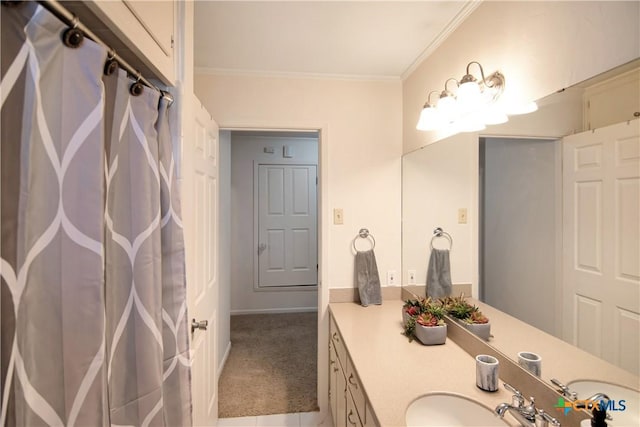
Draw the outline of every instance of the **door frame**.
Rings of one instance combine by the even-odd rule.
[[[317,192],[318,204],[317,209],[318,217],[318,275],[317,296],[318,304],[317,308],[318,319],[317,374],[317,397],[321,420],[331,417],[328,394],[329,388],[329,376],[328,372],[329,356],[326,345],[329,341],[329,284],[325,282],[329,276],[329,245],[322,242],[329,242],[330,236],[329,231],[332,215],[330,208],[328,187],[329,177],[329,146],[328,142],[329,134],[329,128],[328,123],[312,123],[306,122],[290,123],[275,125],[271,123],[247,122],[222,122],[218,123],[220,130],[231,131],[291,131],[298,132],[311,131],[318,132],[318,187]]]
[[[257,292],[286,291],[317,291],[319,280],[319,247],[318,243],[319,239],[319,194],[318,190],[319,184],[319,164],[307,162],[297,162],[294,160],[280,159],[276,162],[266,162],[258,160],[253,160],[253,194],[254,198],[253,221],[253,239],[254,245],[253,260],[254,264],[253,273],[254,278],[253,283],[253,289]],[[265,287],[259,287],[259,256],[256,249],[259,243],[259,190],[259,167],[263,165],[268,166],[316,166],[316,175],[318,182],[316,185],[316,240],[317,250],[316,257],[318,265],[316,276],[316,285],[277,286]]]

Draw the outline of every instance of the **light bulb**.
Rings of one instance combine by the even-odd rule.
[[[443,121],[441,115],[436,108],[428,104],[427,103],[421,112],[420,117],[418,123],[416,127],[417,130],[425,131],[434,130],[441,126]]]
[[[470,114],[466,114],[460,117],[456,124],[457,129],[461,132],[474,132],[486,129],[486,127],[483,121],[480,113],[472,113]]]
[[[460,85],[457,92],[457,99],[461,113],[471,112],[480,110],[482,108],[483,102],[482,94],[479,85],[474,81],[467,81]]]
[[[527,102],[511,103],[505,110],[508,115],[515,115],[526,114],[537,111],[538,107],[536,101]]]
[[[505,123],[508,121],[508,117],[495,103],[489,105],[481,111],[479,113],[481,121],[487,125],[495,125]]]
[[[449,122],[454,121],[458,114],[456,101],[453,96],[448,95],[440,98],[437,105],[437,109],[441,115],[443,121]]]

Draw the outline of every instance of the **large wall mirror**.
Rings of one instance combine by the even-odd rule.
[[[628,372],[631,378],[637,378],[640,368],[640,121],[640,63],[639,59],[590,80],[550,95],[538,101],[539,110],[528,115],[512,117],[508,123],[490,127],[479,133],[458,134],[409,153],[403,157],[403,228],[402,232],[403,286],[416,296],[424,296],[426,275],[433,229],[440,227],[452,236],[451,261],[452,282],[470,288],[473,297],[486,304],[573,345]],[[522,347],[535,352],[535,343],[522,336]],[[488,342],[501,351],[501,339],[497,336]],[[435,238],[433,247],[448,246],[447,240]],[[562,361],[553,361],[561,372]]]

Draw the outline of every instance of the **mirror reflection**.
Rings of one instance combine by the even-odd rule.
[[[640,119],[640,59],[610,72],[539,100],[539,111],[528,115],[513,117],[507,124],[489,127],[482,133],[458,134],[405,155],[403,159],[403,286],[417,296],[425,296],[427,269],[433,232],[439,226],[453,239],[450,261],[453,296],[462,291],[478,300],[483,311],[508,323],[511,316],[536,328],[540,334],[550,334],[622,369],[620,373],[640,374]],[[536,348],[536,336],[519,336],[492,322],[494,338],[488,343],[517,361],[517,352],[525,350],[544,354],[544,349]],[[444,239],[434,239],[434,247],[445,248],[449,243]],[[543,381],[552,379],[543,372]],[[561,364],[555,372],[562,374]]]

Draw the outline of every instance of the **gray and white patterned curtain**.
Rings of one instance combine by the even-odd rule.
[[[106,49],[87,39],[76,49],[65,47],[60,36],[67,26],[37,4],[26,2],[14,7],[1,7],[1,20],[1,204],[0,274],[1,278],[1,412],[0,425],[111,426],[191,426],[191,398],[183,240],[180,205],[174,169],[168,107],[155,90],[147,89],[138,97],[128,93],[132,82],[123,71],[103,77]]]

